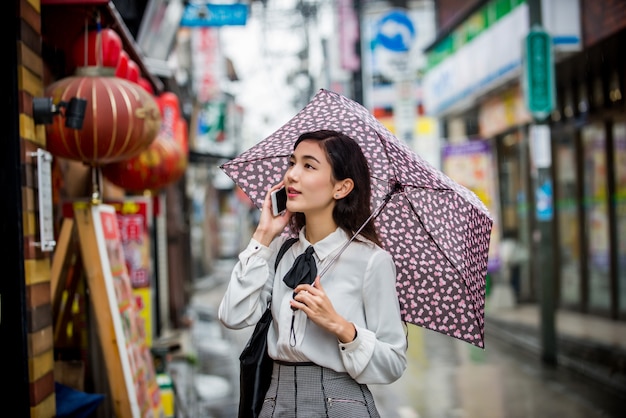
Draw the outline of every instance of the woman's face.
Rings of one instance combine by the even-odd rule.
[[[308,217],[312,215],[328,212],[331,217],[334,204],[335,183],[332,177],[332,169],[325,152],[316,140],[303,140],[296,148],[290,158],[289,167],[284,178],[288,196],[287,207],[291,212],[302,212]]]

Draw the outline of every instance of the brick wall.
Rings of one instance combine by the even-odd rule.
[[[32,418],[55,417],[56,411],[54,384],[53,327],[50,284],[51,276],[51,265],[49,253],[42,253],[36,245],[39,227],[35,160],[30,155],[39,148],[45,148],[45,126],[35,125],[32,116],[32,106],[33,98],[43,96],[44,89],[41,29],[41,9],[40,0],[21,0],[19,6],[19,30],[17,42],[19,127],[22,162],[22,194],[24,250],[24,263],[27,317],[30,414]]]

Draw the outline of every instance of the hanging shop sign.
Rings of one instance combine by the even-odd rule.
[[[205,103],[218,97],[221,93],[221,81],[226,79],[226,70],[225,61],[219,38],[219,29],[215,28],[200,27],[191,29],[191,43],[193,75],[192,84],[193,93],[197,99],[199,103]]]
[[[183,13],[180,24],[181,26],[198,27],[231,26],[242,26],[246,24],[248,11],[248,5],[239,3],[233,4],[217,4],[195,3],[189,3],[186,7]]]
[[[535,119],[541,121],[550,115],[555,105],[555,91],[554,70],[553,53],[551,36],[542,27],[533,27],[529,32],[525,39],[524,62],[524,72],[523,83],[526,102],[529,110]]]
[[[348,71],[356,71],[360,69],[361,63],[360,57],[357,53],[357,48],[359,44],[359,24],[355,10],[354,0],[338,0],[337,4],[338,22],[337,29],[339,38],[340,60],[341,68]]]

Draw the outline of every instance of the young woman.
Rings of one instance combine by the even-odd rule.
[[[391,255],[380,247],[373,221],[369,222],[341,253],[342,248],[370,216],[370,177],[367,161],[356,141],[339,132],[324,130],[301,134],[296,142],[283,181],[268,191],[257,227],[248,246],[241,254],[219,308],[219,318],[226,327],[238,329],[255,325],[271,300],[273,320],[268,336],[268,352],[274,363],[272,382],[266,394],[260,417],[379,417],[368,384],[388,384],[400,378],[406,368],[406,333],[401,317],[395,285],[396,271]],[[281,216],[272,216],[270,193],[285,185],[288,194],[287,209]],[[300,237],[285,254],[274,272],[274,263],[278,250],[286,239],[281,233],[287,224]],[[322,277],[316,274],[325,270]]]

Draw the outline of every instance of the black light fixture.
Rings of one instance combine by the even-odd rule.
[[[46,97],[33,98],[33,117],[36,124],[51,124],[53,120],[53,116],[60,113],[64,108],[65,124],[66,127],[79,130],[83,125],[87,100],[79,98],[73,98],[68,102],[62,101],[54,105],[52,98]]]

